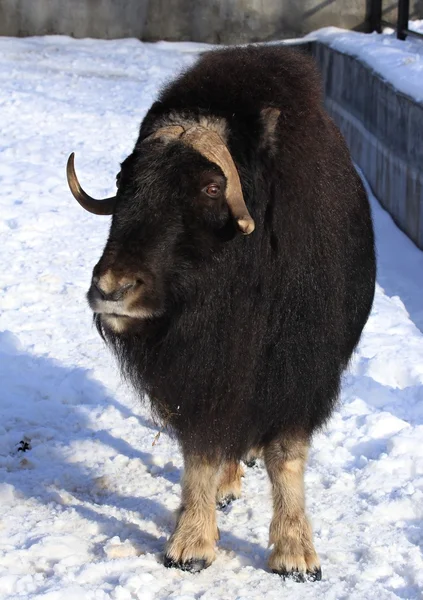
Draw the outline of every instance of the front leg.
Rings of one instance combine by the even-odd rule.
[[[274,511],[270,529],[269,543],[275,545],[268,562],[273,572],[280,574],[284,578],[289,577],[297,581],[303,581],[307,579],[313,581],[321,579],[321,572],[320,563],[313,544],[311,527],[305,513],[304,484],[304,472],[308,449],[308,443],[300,439],[293,440],[277,440],[272,442],[265,448],[264,455],[266,466],[272,485]]]
[[[219,536],[216,521],[216,513],[215,502],[217,490],[219,465],[202,457],[184,453],[185,470],[182,485],[182,500],[176,527],[167,545],[165,559],[165,566],[196,572],[208,567],[215,558],[215,543]]]

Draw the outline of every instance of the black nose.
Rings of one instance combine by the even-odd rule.
[[[97,276],[93,276],[91,284],[92,292],[93,292],[99,297],[104,299],[107,295],[105,291],[102,290],[99,284],[99,277]]]
[[[136,285],[136,282],[127,282],[122,285],[116,285],[115,289],[110,289],[110,285],[107,285],[108,289],[104,289],[102,286],[101,278],[97,276],[93,276],[92,280],[91,291],[91,296],[93,300],[98,299],[110,301],[116,301],[121,300],[125,293]]]

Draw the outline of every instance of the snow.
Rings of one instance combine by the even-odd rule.
[[[364,34],[328,26],[310,34],[302,39],[309,40],[317,39],[327,44],[336,50],[357,57],[400,91],[422,103],[423,101],[423,39],[408,37],[406,41],[401,41],[396,38],[396,33],[391,29],[386,28],[383,34]],[[410,29],[423,32],[423,21],[410,21]]]
[[[85,213],[70,196],[64,175],[68,153],[75,150],[78,173],[87,190],[98,197],[112,192],[119,162],[131,151],[141,119],[162,83],[192,61],[202,47],[194,44],[142,44],[136,40],[100,41],[48,37],[21,39],[0,38],[0,181],[0,240],[2,268],[0,278],[0,495],[0,599],[41,599],[46,600],[255,599],[384,600],[421,598],[423,583],[423,311],[422,300],[423,256],[373,199],[379,261],[378,285],[373,312],[343,385],[342,403],[325,430],[314,439],[306,479],[308,506],[323,567],[323,582],[302,585],[283,581],[266,570],[268,531],[271,514],[269,486],[263,465],[246,471],[243,497],[218,515],[221,536],[217,561],[198,576],[162,567],[161,553],[172,528],[174,511],[178,507],[182,461],[176,444],[163,432],[153,447],[158,429],[147,411],[120,378],[113,360],[95,331],[85,299],[92,268],[101,253],[108,229],[108,219]],[[392,58],[397,45],[390,38],[385,42],[373,41]]]
[[[423,18],[422,20],[418,20],[417,19],[413,20],[410,20],[409,23],[409,29],[423,34]]]

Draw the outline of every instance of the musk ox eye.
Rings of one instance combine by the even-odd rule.
[[[203,188],[203,192],[207,194],[209,197],[214,198],[218,197],[220,194],[220,187],[218,184],[212,183]]]

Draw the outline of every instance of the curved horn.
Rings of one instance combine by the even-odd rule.
[[[237,222],[239,228],[243,234],[247,235],[253,232],[255,228],[255,223],[248,211],[244,199],[240,179],[237,169],[230,153],[226,145],[220,136],[215,132],[199,125],[192,126],[185,130],[181,125],[169,125],[158,129],[144,140],[161,138],[168,141],[175,139],[179,139],[184,143],[191,146],[209,160],[219,166],[222,170],[227,180],[227,185],[226,196],[229,208],[233,217]]]
[[[222,170],[227,180],[227,185],[226,196],[228,205],[232,215],[237,222],[239,228],[243,234],[247,235],[253,232],[255,228],[255,223],[248,210],[244,200],[240,179],[237,169],[230,153],[226,145],[220,136],[215,132],[200,126],[193,126],[187,130],[182,137],[182,141],[190,145],[209,160],[219,166]]]
[[[80,185],[75,172],[74,163],[74,153],[71,153],[68,159],[67,166],[67,182],[74,197],[84,209],[91,213],[99,215],[109,215],[113,214],[116,201],[116,196],[100,200],[95,199],[87,194]]]

